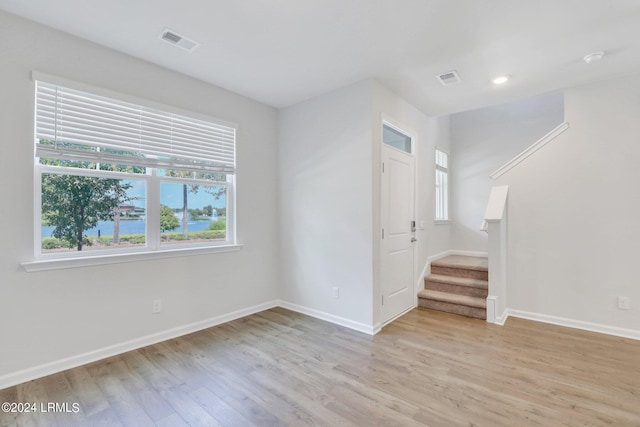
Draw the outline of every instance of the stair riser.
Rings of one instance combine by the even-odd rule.
[[[450,276],[475,279],[482,280],[488,280],[488,271],[483,271],[445,267],[435,265],[431,265],[431,274],[434,274]]]
[[[474,287],[462,286],[439,282],[427,280],[425,280],[425,289],[427,289],[444,292],[461,295],[465,295],[475,297],[486,298],[488,295],[488,290],[484,288],[478,288]]]
[[[486,320],[486,309],[478,308],[438,301],[423,298],[419,298],[418,305],[422,307],[455,314]]]

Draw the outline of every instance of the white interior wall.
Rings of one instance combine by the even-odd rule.
[[[366,331],[371,331],[372,319],[372,205],[371,171],[372,167],[372,131],[370,118],[372,81],[366,80],[281,110],[278,123],[279,159],[280,231],[282,278],[281,293],[283,301],[313,314]],[[332,287],[339,287],[339,299],[332,297]]]
[[[496,181],[496,185],[509,185],[508,216],[508,308],[522,313],[535,313],[542,319],[640,338],[640,291],[636,266],[640,239],[640,192],[637,187],[640,180],[640,119],[640,76],[634,76],[565,90],[565,117],[570,126],[568,130]],[[630,310],[617,309],[617,295],[630,297]]]
[[[3,182],[0,222],[4,226],[0,254],[0,381],[8,374],[121,343],[276,300],[278,296],[278,249],[276,111],[255,101],[0,11],[0,36],[3,45],[0,72],[0,175]],[[33,258],[33,128],[34,84],[30,78],[32,69],[153,101],[238,123],[237,146],[237,218],[239,242],[245,245],[241,251],[235,252],[33,273],[22,272],[20,263]],[[151,315],[151,303],[154,298],[162,298],[163,312]],[[168,45],[166,55],[188,55]]]
[[[487,252],[487,235],[479,229],[493,182],[488,175],[524,150],[565,120],[564,119],[563,93],[551,93],[520,101],[454,114],[450,117],[452,146],[450,160],[450,183],[452,231],[451,244],[453,249],[469,251]]]
[[[425,227],[417,231],[416,282],[429,256],[449,249],[449,226],[435,226],[433,209],[434,177],[433,153],[436,145],[449,148],[448,118],[429,118],[374,80],[366,80],[280,111],[278,125],[280,186],[282,297],[285,302],[308,313],[370,332],[380,325],[379,310],[380,293],[378,276],[380,215],[380,165],[382,116],[417,136],[417,220],[425,221]],[[334,299],[331,292],[334,286],[340,287],[340,299]]]

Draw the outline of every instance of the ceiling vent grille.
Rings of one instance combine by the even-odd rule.
[[[181,48],[190,52],[194,51],[200,44],[179,34],[176,32],[167,28],[166,28],[160,33],[159,38],[168,43]]]
[[[448,72],[441,74],[437,76],[438,81],[444,86],[446,86],[461,82],[462,81],[459,75],[458,75],[457,71],[453,70]]]

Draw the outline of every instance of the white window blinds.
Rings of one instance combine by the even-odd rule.
[[[436,162],[436,166],[437,166],[444,169],[448,169],[448,154],[442,151],[436,149],[435,152]]]
[[[124,164],[191,171],[209,171],[229,173],[235,173],[235,128],[159,110],[44,82],[36,81],[36,156],[45,158],[68,159],[83,161]]]

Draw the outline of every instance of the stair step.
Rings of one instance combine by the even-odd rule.
[[[436,310],[482,319],[486,319],[486,298],[481,298],[436,291],[426,289],[418,292],[419,302],[419,306]]]
[[[488,294],[488,282],[484,280],[432,274],[424,277],[425,289],[469,296],[486,298]]]
[[[479,308],[486,309],[486,298],[473,297],[464,295],[461,295],[444,292],[429,290],[424,289],[418,293],[418,297],[433,300]]]
[[[450,255],[435,261],[431,265],[431,274],[468,278],[480,280],[488,280],[488,262],[487,258],[456,255]]]
[[[436,265],[445,267],[458,268],[481,271],[488,271],[488,259],[485,257],[481,257],[458,255],[449,255],[433,262],[432,265]]]
[[[421,298],[420,297],[418,304],[421,307],[444,312],[480,319],[486,320],[486,310],[484,309],[449,303]]]
[[[425,277],[425,281],[444,283],[459,286],[488,289],[488,281],[476,279],[442,275],[435,274],[431,274]]]

